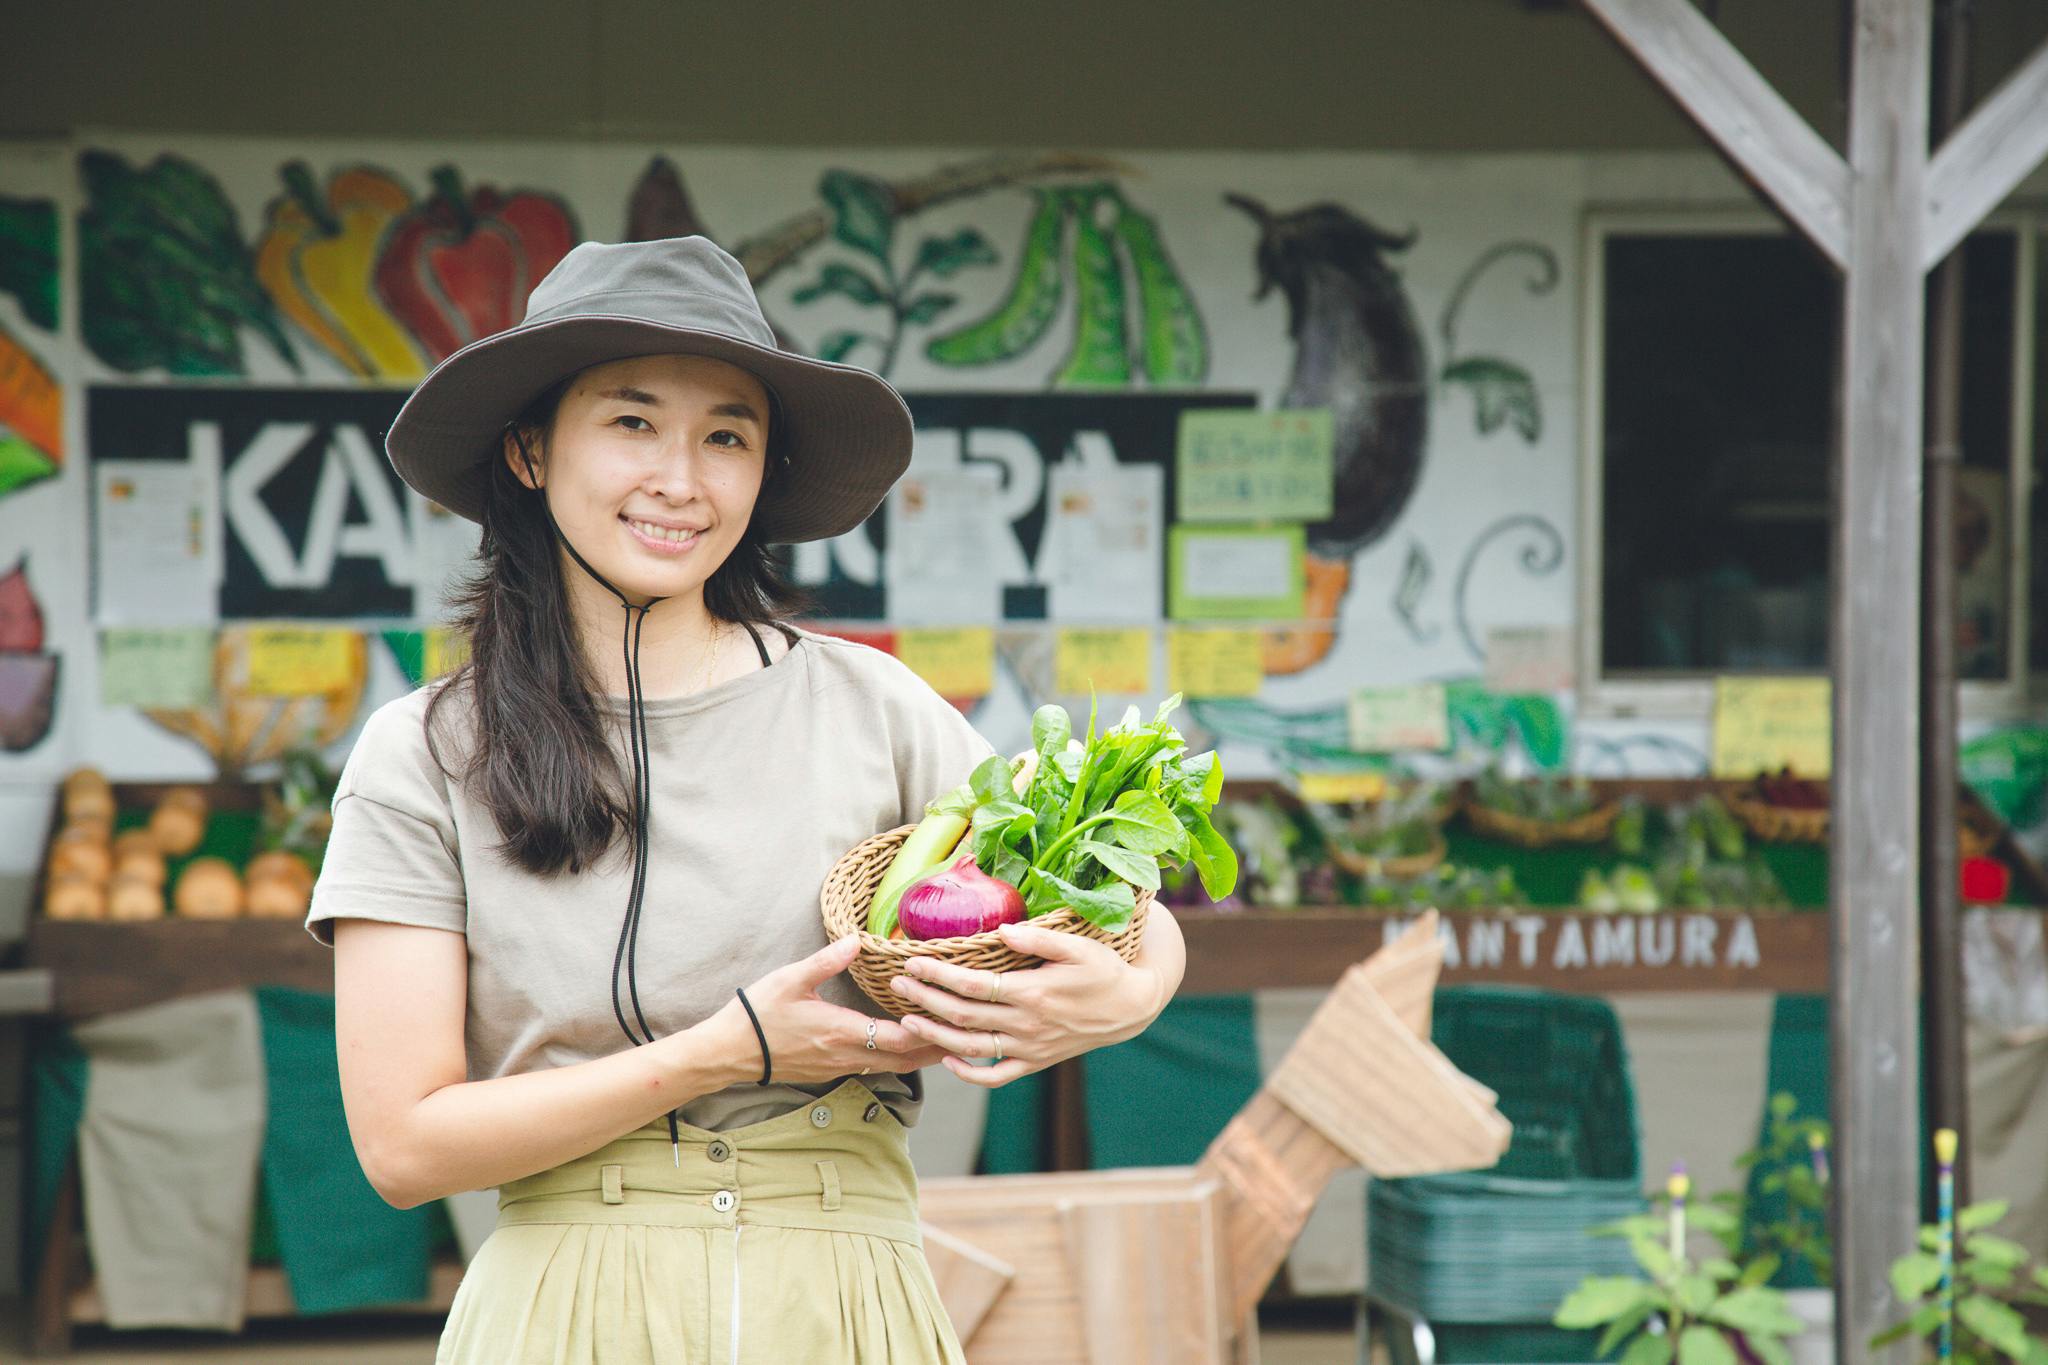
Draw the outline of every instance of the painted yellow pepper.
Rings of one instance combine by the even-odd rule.
[[[406,331],[379,302],[372,288],[372,276],[385,228],[412,204],[412,195],[394,179],[372,168],[349,168],[333,176],[323,197],[306,163],[293,161],[281,169],[288,192],[272,203],[256,255],[256,274],[281,311],[354,373],[367,378],[415,379],[426,372],[425,360]]]

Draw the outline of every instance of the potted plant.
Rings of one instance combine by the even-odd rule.
[[[1922,1227],[1919,1250],[1894,1262],[1890,1275],[1894,1293],[1910,1315],[1871,1340],[1873,1350],[1913,1336],[1923,1343],[1926,1359],[1980,1365],[2014,1361],[2015,1365],[2048,1365],[2048,1340],[2030,1331],[2018,1305],[2048,1306],[2048,1265],[2030,1264],[2027,1248],[1990,1232],[2009,1210],[2005,1200],[1975,1203],[1953,1214],[1953,1241],[1945,1250],[1942,1224]]]
[[[1465,809],[1468,820],[1477,833],[1528,847],[1542,847],[1557,843],[1601,843],[1608,839],[1623,811],[1619,800],[1602,800],[1587,779],[1544,774],[1522,780],[1510,779],[1496,769],[1489,769],[1475,777]]]
[[[1590,1276],[1560,1305],[1553,1323],[1566,1329],[1604,1329],[1596,1353],[1602,1360],[1620,1348],[1622,1365],[1735,1365],[1746,1356],[1762,1365],[1792,1365],[1785,1340],[1805,1325],[1787,1308],[1783,1293],[1765,1284],[1777,1268],[1775,1257],[1743,1258],[1741,1218],[1714,1202],[1688,1210],[1689,1180],[1680,1173],[1671,1179],[1667,1212],[1639,1215],[1598,1231],[1627,1237],[1642,1276]],[[1687,1241],[1691,1231],[1702,1232],[1719,1244],[1722,1253],[1693,1260]]]
[[[1788,1308],[1805,1326],[1787,1342],[1795,1365],[1824,1365],[1832,1359],[1834,1310],[1832,1249],[1828,1229],[1830,1127],[1824,1120],[1797,1115],[1797,1098],[1781,1091],[1770,1098],[1765,1134],[1758,1148],[1738,1157],[1737,1168],[1751,1173],[1748,1191],[1718,1193],[1712,1201],[1735,1216],[1743,1230],[1748,1255],[1768,1283],[1786,1271],[1814,1281],[1814,1287],[1783,1288]]]

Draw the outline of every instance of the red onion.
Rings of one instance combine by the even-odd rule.
[[[1026,916],[1022,894],[1010,884],[981,872],[972,853],[961,855],[950,864],[915,881],[903,890],[898,906],[898,919],[907,938],[918,940],[970,935],[995,929],[999,924],[1022,921]]]

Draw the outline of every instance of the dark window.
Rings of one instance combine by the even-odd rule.
[[[1610,676],[1824,670],[1827,658],[1831,431],[1837,364],[1838,285],[1826,264],[1790,236],[1751,234],[1621,234],[1604,238],[1602,672]],[[1967,243],[1964,364],[1965,550],[1976,549],[1963,578],[1959,662],[1969,677],[2003,677],[2008,578],[1992,562],[2008,562],[2011,371],[2016,242],[2011,232],[1986,232]]]

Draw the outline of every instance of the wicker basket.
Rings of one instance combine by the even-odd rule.
[[[1571,820],[1560,822],[1540,821],[1489,807],[1474,798],[1465,804],[1465,812],[1474,830],[1483,835],[1529,848],[1538,848],[1561,843],[1586,844],[1599,843],[1608,838],[1622,808],[1618,801],[1611,801]]]
[[[1786,843],[1825,843],[1829,835],[1830,811],[1828,807],[1810,808],[1778,806],[1760,800],[1743,788],[1731,788],[1726,792],[1725,804],[1755,837],[1767,842]]]
[[[913,957],[928,957],[966,967],[998,971],[1027,969],[1041,964],[1042,959],[1010,949],[996,932],[933,940],[886,939],[867,932],[863,927],[875,889],[903,841],[916,826],[906,825],[866,839],[842,857],[827,876],[821,895],[821,909],[828,938],[835,940],[859,929],[862,946],[849,971],[866,994],[894,1017],[917,1011],[917,1006],[897,995],[889,985]],[[1136,956],[1154,893],[1138,888],[1134,915],[1121,933],[1108,934],[1064,907],[1028,921],[1038,927],[1081,934],[1108,944],[1127,962]]]
[[[1378,875],[1398,881],[1411,880],[1431,871],[1443,863],[1448,853],[1447,843],[1439,827],[1433,830],[1430,847],[1418,854],[1384,858],[1362,854],[1334,843],[1328,845],[1331,860],[1341,869],[1358,876]]]

